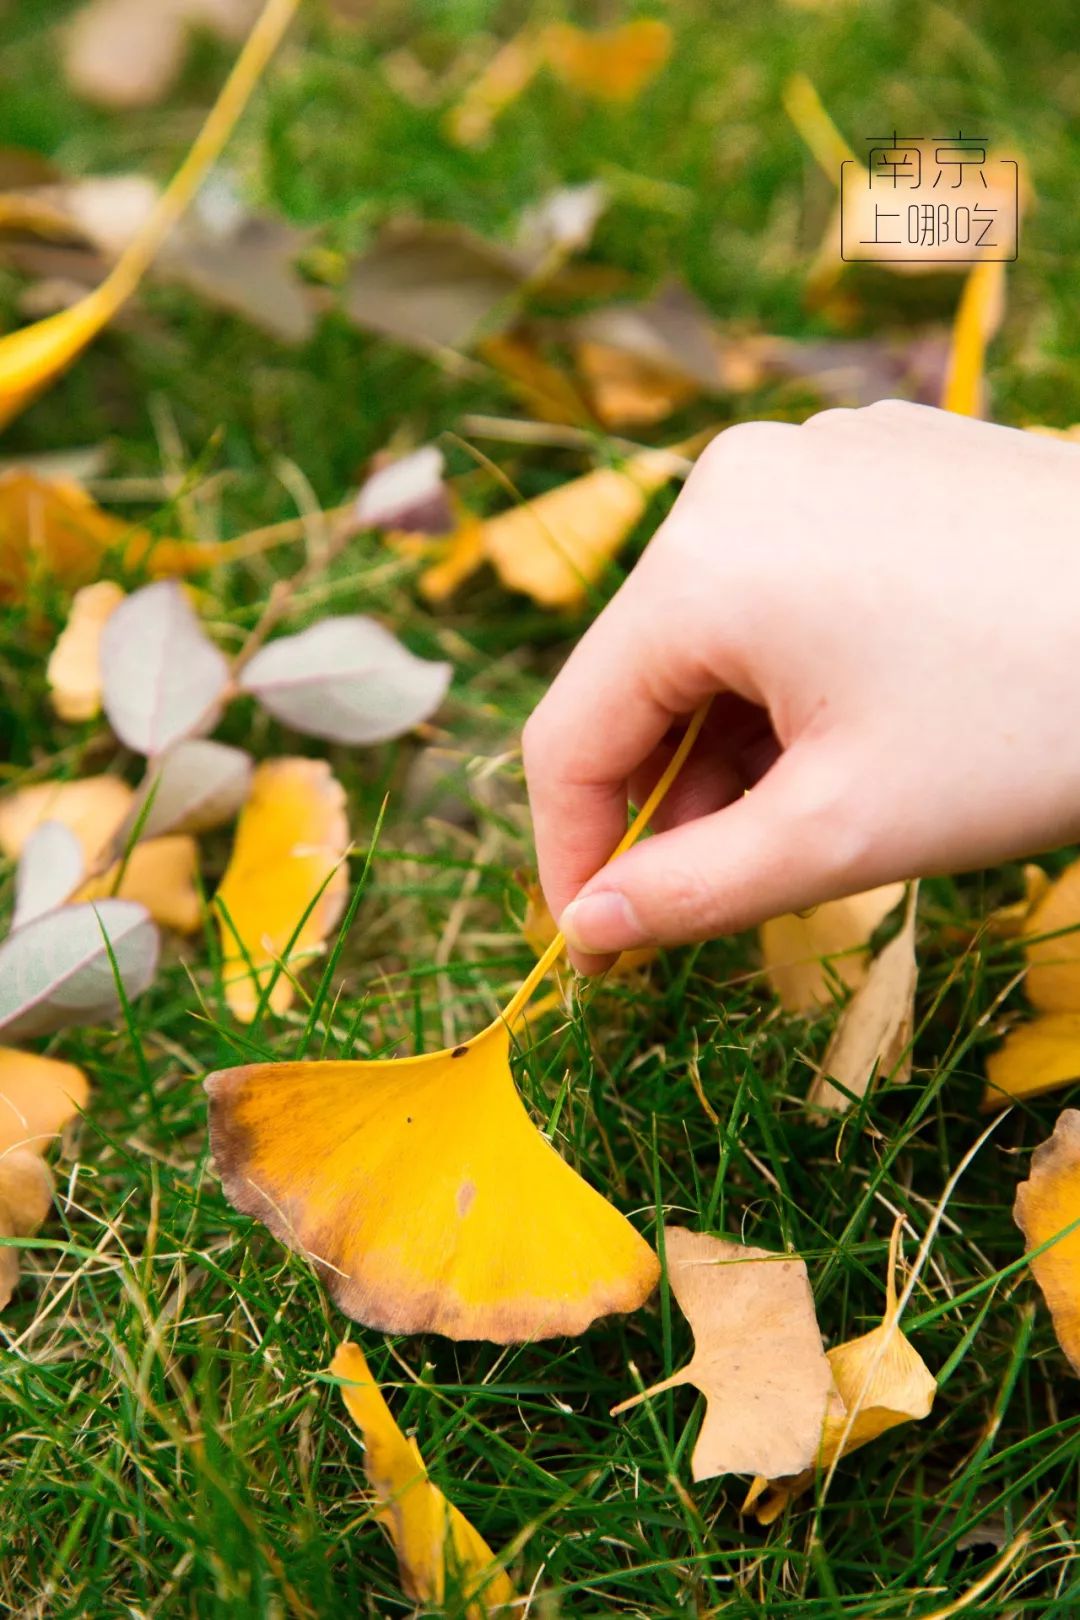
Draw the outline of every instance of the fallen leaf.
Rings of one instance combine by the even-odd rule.
[[[678,372],[641,359],[619,348],[586,340],[578,343],[575,354],[576,363],[593,409],[601,422],[609,428],[644,427],[662,421],[695,397],[699,391],[697,383]]]
[[[982,1111],[993,1111],[1016,1099],[1036,1096],[1080,1077],[1080,862],[1073,862],[1056,880],[1034,890],[1036,898],[1022,916],[1021,930],[1028,967],[1024,982],[1026,996],[1036,1009],[1036,1018],[1011,1030],[1000,1047],[986,1058],[988,1083],[981,1102]]]
[[[211,1100],[211,1144],[227,1195],[235,1207],[262,1220],[280,1241],[308,1256],[341,1309],[366,1325],[404,1334],[431,1330],[453,1338],[481,1338],[503,1343],[581,1333],[599,1316],[636,1309],[653,1289],[659,1271],[654,1254],[625,1218],[572,1171],[533,1125],[510,1076],[510,1032],[501,1020],[453,1050],[383,1061],[267,1064],[222,1071],[206,1081]]]
[[[476,148],[486,145],[490,140],[495,122],[504,110],[520,97],[542,65],[544,57],[542,36],[528,27],[501,45],[497,51],[447,114],[443,124],[449,137],[456,145]]]
[[[1025,994],[1034,1007],[1045,1012],[1080,1012],[1080,860],[1073,863],[1053,882],[1030,912],[1024,924],[1025,952],[1028,968],[1024,983]]]
[[[369,1325],[507,1342],[581,1332],[601,1314],[635,1309],[648,1296],[660,1271],[654,1254],[626,1220],[572,1172],[532,1124],[513,1082],[509,1061],[511,1031],[565,943],[558,935],[494,1021],[472,1039],[429,1055],[380,1061],[261,1064],[209,1075],[211,1145],[226,1193],[236,1209],[256,1215],[282,1242],[309,1257],[342,1309]],[[707,714],[707,704],[695,714],[671,760],[614,853],[619,855],[639,838],[695,743]]]
[[[844,1457],[898,1425],[928,1417],[936,1394],[937,1382],[899,1326],[896,1275],[903,1218],[896,1221],[890,1244],[886,1284],[886,1307],[882,1322],[867,1334],[833,1347],[827,1354],[837,1393],[827,1407],[819,1444],[813,1447],[817,1470],[829,1470],[838,1458]],[[791,1499],[809,1487],[816,1473],[813,1465],[792,1477],[756,1477],[741,1511],[754,1509],[760,1524],[773,1523]]]
[[[83,1072],[70,1064],[0,1046],[0,1237],[29,1237],[44,1223],[52,1202],[52,1177],[41,1157],[66,1123],[85,1107],[90,1090]],[[0,1245],[0,1310],[6,1306],[18,1279],[20,1248]]]
[[[864,1096],[875,1074],[890,1076],[896,1085],[904,1084],[910,1076],[917,966],[915,950],[917,884],[910,886],[904,922],[899,932],[873,960],[863,981],[842,1013],[807,1098],[809,1109],[845,1113],[853,1100]]]
[[[26,839],[21,852],[15,878],[15,900],[11,926],[11,932],[64,904],[70,897],[84,876],[86,865],[83,849],[75,833],[61,821],[44,821]]]
[[[610,202],[610,192],[603,182],[595,180],[579,184],[557,187],[524,210],[518,222],[515,245],[532,263],[541,264],[552,254],[564,255],[583,251],[591,242],[597,223]]]
[[[143,992],[152,982],[157,963],[158,933],[144,906],[127,901],[109,899],[90,904],[65,906],[29,922],[0,945],[0,1028],[9,1039],[42,1036],[73,1025],[112,1021],[121,1009],[116,980],[117,974],[129,1001]]]
[[[18,859],[32,833],[48,820],[60,822],[74,833],[81,844],[87,870],[96,867],[108,848],[131,804],[133,796],[131,788],[117,777],[108,774],[68,781],[41,783],[0,796],[0,850],[11,859]]]
[[[1017,937],[1022,934],[1030,914],[1046,895],[1051,885],[1051,878],[1043,868],[1034,863],[1027,863],[1023,869],[1024,893],[1022,899],[997,907],[986,920],[985,928],[996,938],[1004,939]]]
[[[194,839],[185,835],[170,835],[136,843],[127,856],[77,889],[72,897],[75,902],[98,901],[113,897],[142,904],[157,923],[177,933],[188,934],[198,929],[202,919],[202,910],[197,882],[198,850]]]
[[[64,476],[50,477],[20,465],[0,475],[0,602],[24,595],[29,582],[40,573],[51,577],[64,586],[77,587],[98,579],[108,558],[129,569],[145,569],[152,577],[192,573],[254,554],[273,545],[273,538],[259,532],[218,542],[157,539],[145,529],[122,521],[103,511],[79,486]]]
[[[353,518],[358,528],[384,528],[431,535],[446,535],[454,529],[454,511],[444,477],[445,459],[438,447],[427,445],[401,457],[387,460],[370,475],[358,491],[353,508]]]
[[[99,286],[69,309],[0,338],[0,427],[4,426],[65,370],[101,331],[134,292],[150,262],[186,208],[224,146],[298,6],[300,0],[267,0],[196,140],[143,228]]]
[[[1003,1044],[985,1059],[988,1084],[981,1103],[983,1112],[1006,1106],[1015,1100],[1034,1097],[1080,1079],[1080,1011],[1069,1013],[1048,1013],[1018,1026],[1007,1034]]]
[[[576,426],[592,426],[592,414],[587,403],[566,373],[544,357],[534,339],[522,330],[495,335],[482,340],[477,347],[480,357],[495,369],[535,419]]]
[[[357,1345],[347,1341],[338,1347],[328,1371],[337,1379],[344,1402],[365,1443],[365,1471],[376,1501],[376,1518],[387,1534],[397,1556],[404,1594],[419,1603],[443,1605],[449,1576],[456,1597],[463,1599],[465,1620],[482,1620],[515,1600],[514,1588],[484,1539],[430,1479],[417,1443],[400,1430]]]
[[[1058,1117],[1051,1137],[1033,1150],[1028,1180],[1018,1186],[1013,1213],[1015,1222],[1022,1231],[1028,1250],[1038,1249],[1043,1243],[1052,1245],[1031,1259],[1031,1269],[1049,1309],[1058,1341],[1074,1371],[1080,1376],[1080,1225],[1080,1111],[1066,1108]]]
[[[284,758],[261,763],[253,774],[249,797],[238,820],[232,854],[217,894],[223,950],[223,971],[226,1002],[235,1016],[246,1023],[254,1018],[261,996],[281,962],[285,964],[269,994],[269,1009],[277,1014],[286,1010],[295,996],[291,975],[320,948],[341,915],[349,882],[345,862],[349,841],[344,792],[324,760]]]
[[[893,883],[833,902],[824,903],[805,914],[784,916],[762,924],[759,936],[766,974],[773,990],[788,1011],[807,1014],[835,1002],[834,984],[854,991],[867,977],[867,946],[874,931],[904,896],[904,883]]]
[[[580,605],[645,513],[650,497],[684,466],[676,451],[650,450],[638,453],[620,469],[601,468],[486,520],[483,525],[484,551],[506,588],[524,593],[544,607],[568,609]]]
[[[421,595],[430,602],[440,603],[445,601],[482,566],[485,560],[484,530],[482,521],[472,513],[462,510],[458,516],[458,522],[453,534],[444,541],[436,544],[435,552],[437,559],[429,564],[420,575],[418,583]]]
[[[714,392],[737,392],[760,385],[766,374],[766,362],[772,357],[777,340],[760,336],[727,338],[719,332],[711,311],[678,280],[669,281],[644,302],[614,304],[582,314],[561,329],[573,345],[593,345],[602,350],[614,350],[669,379],[679,379],[686,388]]]
[[[355,615],[326,618],[297,635],[276,639],[260,649],[240,671],[239,689],[254,696],[275,718],[305,734],[359,746],[400,737],[433,714],[445,696],[452,674],[452,665],[417,658],[375,619]]]
[[[558,934],[558,928],[538,882],[531,882],[525,889],[526,908],[521,930],[524,938],[537,957],[541,957]],[[660,950],[654,945],[621,952],[606,976],[631,976],[654,961]],[[561,955],[560,964],[565,959]]]
[[[120,740],[144,755],[155,756],[195,732],[212,729],[219,716],[230,679],[227,661],[205,634],[183,590],[173,581],[162,581],[134,592],[109,616],[101,636],[102,701],[105,714]]]
[[[258,0],[158,0],[150,7],[141,0],[93,0],[76,12],[66,32],[62,59],[65,76],[72,90],[82,98],[115,110],[151,106],[162,100],[180,74],[186,54],[189,29],[196,25],[210,29],[226,40],[241,38],[258,12]]]
[[[641,18],[610,29],[588,32],[567,23],[550,23],[543,31],[543,46],[546,63],[567,86],[597,100],[626,103],[634,101],[663,68],[671,53],[673,41],[670,27],[658,18]]]
[[[695,1482],[725,1473],[784,1474],[800,1472],[816,1458],[833,1380],[823,1346],[805,1265],[796,1255],[778,1254],[673,1226],[664,1231],[670,1289],[694,1332],[695,1356],[681,1371],[612,1408],[613,1416],[664,1390],[691,1382],[706,1398],[706,1411],[691,1462]]]
[[[119,854],[138,826],[140,840],[156,839],[167,833],[202,833],[231,821],[249,797],[253,768],[251,757],[245,751],[205,738],[189,738],[176,744],[152,761],[113,842]]]
[[[103,580],[84,587],[75,593],[67,622],[50,655],[46,671],[52,705],[59,717],[71,721],[85,721],[95,718],[101,710],[100,640],[106,621],[125,598],[125,592],[112,581]]]

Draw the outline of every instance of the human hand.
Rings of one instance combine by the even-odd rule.
[[[756,422],[727,429],[705,451],[673,509],[625,583],[580,642],[525,728],[524,751],[542,885],[579,969],[595,972],[623,948],[701,940],[899,878],[970,869],[1080,838],[1080,449],[1068,443],[895,401],[863,409],[826,411],[801,426]],[[625,828],[628,798],[640,803],[671,756],[670,729],[708,698],[715,698],[703,733],[654,821],[658,834],[603,866]]]

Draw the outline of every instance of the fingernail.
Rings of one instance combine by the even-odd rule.
[[[575,900],[566,907],[560,919],[560,926],[571,949],[586,954],[602,954],[620,951],[648,943],[649,939],[628,899],[620,891],[600,890]]]

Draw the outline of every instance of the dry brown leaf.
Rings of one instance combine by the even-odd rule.
[[[291,974],[320,950],[343,910],[349,880],[345,860],[349,843],[344,791],[324,760],[284,758],[263,762],[254,772],[249,797],[238,819],[232,855],[217,894],[222,941],[226,1001],[236,1017],[249,1023],[254,1017],[262,994],[288,949],[287,965],[277,976],[267,1004],[274,1013],[286,1010],[296,994]]]
[[[131,788],[117,777],[104,775],[63,782],[48,782],[17,790],[0,798],[0,850],[10,858],[17,859],[31,833],[45,821],[59,821],[75,834],[83,848],[87,869],[93,870],[104,856],[134,797]]]
[[[502,1612],[515,1598],[514,1588],[482,1536],[430,1479],[417,1443],[400,1430],[357,1345],[347,1341],[339,1346],[328,1371],[337,1379],[348,1412],[364,1438],[365,1471],[376,1500],[376,1517],[388,1536],[397,1556],[403,1591],[411,1600],[442,1605],[447,1594],[448,1574],[456,1597],[464,1598],[464,1607],[453,1610],[471,1620]]]
[[[183,934],[192,933],[200,927],[202,911],[197,883],[198,848],[194,838],[180,833],[136,843],[125,858],[81,886],[72,897],[74,903],[115,897],[141,903],[161,926]]]
[[[899,1326],[896,1276],[903,1219],[895,1222],[889,1249],[885,1312],[881,1324],[866,1334],[832,1348],[826,1355],[835,1383],[835,1393],[826,1410],[820,1441],[813,1449],[815,1464],[790,1478],[758,1477],[753,1483],[741,1511],[754,1510],[761,1524],[773,1523],[791,1499],[809,1487],[817,1470],[829,1470],[838,1458],[846,1456],[899,1424],[928,1417],[936,1394],[937,1382]]]
[[[101,711],[100,639],[105,622],[126,595],[123,589],[112,581],[102,580],[77,590],[73,598],[67,623],[59,636],[48,661],[47,676],[52,706],[60,718],[70,721],[85,721],[95,718]]]
[[[665,1389],[692,1382],[706,1397],[706,1412],[692,1458],[692,1477],[697,1481],[725,1473],[796,1473],[810,1464],[817,1454],[833,1379],[825,1354],[804,1262],[796,1256],[776,1254],[675,1227],[665,1231],[668,1276],[673,1294],[694,1332],[695,1352],[691,1362],[679,1372],[611,1409],[614,1415]]]
[[[1028,1180],[1018,1186],[1013,1214],[1030,1251],[1050,1242],[1044,1252],[1032,1258],[1030,1266],[1049,1309],[1058,1341],[1074,1371],[1080,1376],[1080,1128],[1080,1110],[1066,1109],[1058,1116],[1052,1136],[1033,1151]]]
[[[36,1232],[46,1218],[52,1202],[52,1178],[41,1156],[64,1126],[86,1103],[90,1089],[83,1073],[70,1064],[0,1046],[0,1237],[27,1237]],[[4,1245],[0,1250],[0,1310],[7,1304],[18,1279],[20,1249]]]
[[[650,450],[638,453],[619,470],[603,467],[486,520],[483,526],[485,552],[505,586],[531,596],[540,606],[569,609],[581,603],[644,515],[650,496],[665,485],[684,464],[676,451]]]
[[[666,64],[672,49],[673,39],[670,27],[658,18],[641,18],[611,29],[589,32],[567,23],[552,23],[543,30],[543,48],[547,66],[569,87],[598,100],[627,103],[635,100]]]
[[[890,884],[819,906],[805,914],[791,914],[767,922],[760,928],[760,941],[766,975],[784,1007],[791,1012],[808,1013],[835,1000],[834,984],[854,991],[867,977],[866,947],[875,930],[904,896],[903,882]]]
[[[854,1099],[864,1096],[874,1075],[890,1075],[896,1084],[904,1084],[910,1075],[917,967],[915,951],[916,912],[918,883],[911,885],[902,928],[871,963],[864,980],[842,1012],[808,1096],[809,1108],[844,1114]]]

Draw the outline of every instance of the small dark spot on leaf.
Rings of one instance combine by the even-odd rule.
[[[458,1046],[452,1050],[451,1055],[452,1058],[458,1058],[466,1054],[468,1049],[467,1045],[463,1044]]]

